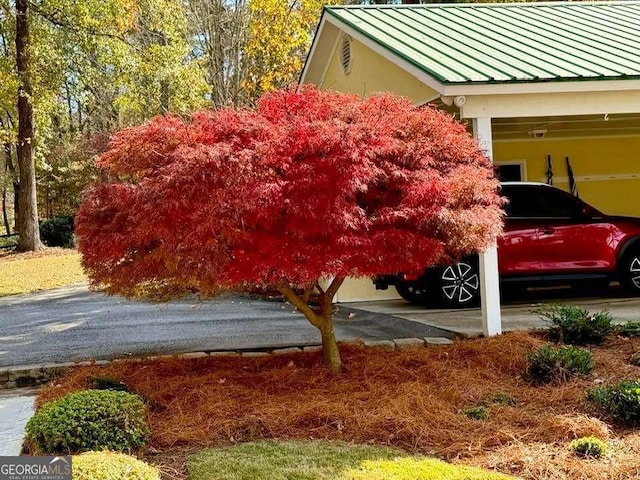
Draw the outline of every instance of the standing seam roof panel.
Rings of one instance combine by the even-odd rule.
[[[528,44],[520,43],[522,37],[520,33],[509,30],[502,29],[494,22],[487,24],[484,17],[467,16],[467,25],[475,25],[476,31],[480,36],[484,33],[486,41],[488,31],[498,36],[497,41],[492,35],[492,38],[498,45],[507,46],[523,55],[531,56],[532,60],[537,60],[543,63],[544,67],[553,73],[546,78],[569,77],[573,77],[578,76],[578,71],[579,67],[550,52],[541,49],[537,49]],[[454,9],[449,9],[438,12],[442,15],[458,15]],[[529,78],[535,78],[530,71]],[[509,56],[510,59],[519,57]],[[488,49],[493,47],[487,45]]]
[[[584,17],[577,12],[571,12],[573,16],[567,16],[565,12],[554,12],[558,17],[573,22],[574,31],[578,31],[583,32],[591,38],[600,39],[605,38],[609,43],[609,45],[615,45],[626,54],[624,58],[633,61],[637,56],[637,42],[630,39],[621,37],[621,32],[626,32],[627,28],[620,27],[617,31],[608,27],[604,26],[600,30],[594,29],[589,21],[589,17]],[[618,46],[627,47],[623,49]],[[584,22],[580,20],[585,20]]]
[[[576,33],[559,28],[556,24],[545,22],[546,26],[544,30],[553,35],[557,34],[560,37],[572,42],[577,50],[591,56],[606,51],[611,54],[609,50],[615,48],[601,41],[597,42],[589,35],[580,35]],[[624,58],[620,57],[615,53],[617,59],[614,60],[608,57],[601,56],[597,63],[604,68],[617,70],[617,73],[623,73],[626,68],[630,68],[630,64],[626,62],[620,63]],[[542,9],[538,14],[538,20],[544,19],[551,20]],[[562,15],[562,12],[557,12],[557,16]],[[531,15],[528,11],[525,15]]]
[[[551,72],[538,67],[519,58],[515,58],[511,65],[504,64],[500,65],[500,61],[486,52],[486,44],[484,44],[474,36],[468,36],[468,33],[454,27],[455,25],[444,25],[424,16],[415,16],[413,10],[409,9],[402,9],[400,13],[425,28],[437,33],[440,38],[439,43],[446,41],[455,40],[456,36],[464,36],[466,42],[473,46],[473,50],[488,59],[482,62],[494,64],[498,68],[504,69],[505,73],[509,71],[513,72],[511,77],[524,78],[528,76],[527,71],[537,71],[536,77],[551,75]],[[509,47],[505,45],[501,48],[494,47],[494,52],[506,54]],[[466,53],[461,47],[458,51]],[[447,29],[450,33],[442,31]],[[433,32],[429,36],[433,37]]]
[[[549,29],[549,25],[537,18],[516,18],[507,11],[492,11],[496,20],[500,21],[502,25],[509,26],[513,25],[512,21],[525,20],[529,21],[533,20],[533,23],[528,23],[522,22],[523,26],[518,32],[521,37],[545,47],[546,52],[556,51],[556,56],[561,53],[567,62],[571,63],[580,69],[577,74],[580,76],[601,76],[605,70],[608,75],[618,75],[622,72],[611,69],[607,69],[600,64],[601,57],[585,58],[589,56],[582,55],[583,52],[579,45],[568,45],[566,41],[555,41],[550,38],[555,34]],[[527,15],[522,12],[516,12],[519,14]]]
[[[492,78],[500,78],[507,79],[513,76],[500,69],[506,67],[503,65],[493,65],[494,61],[492,58],[480,52],[480,55],[469,55],[469,52],[450,44],[449,42],[442,42],[437,39],[431,34],[434,30],[427,32],[423,31],[414,25],[423,26],[419,23],[410,18],[407,18],[407,28],[416,33],[422,41],[426,37],[433,41],[437,42],[440,46],[440,50],[449,58],[456,58],[456,54],[460,62],[476,73],[482,75],[483,69],[486,73],[490,69],[492,72]],[[516,71],[518,70],[507,66],[506,70]],[[448,37],[440,32],[440,36]],[[402,15],[401,10],[398,14]],[[450,36],[448,39],[451,40]]]

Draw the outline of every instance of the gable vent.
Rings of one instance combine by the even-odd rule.
[[[351,38],[347,35],[343,35],[342,39],[341,52],[341,63],[344,74],[350,73],[352,60],[351,42]]]

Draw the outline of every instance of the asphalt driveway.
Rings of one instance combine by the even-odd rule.
[[[192,300],[158,304],[134,301],[89,292],[86,287],[63,288],[27,295],[0,298],[0,366],[7,366],[113,358],[131,355],[164,354],[198,351],[249,349],[318,344],[320,340],[319,332],[288,304],[245,297],[225,297],[203,302]],[[341,306],[336,318],[336,334],[339,340],[450,336],[451,334],[428,325],[379,313],[353,310]]]

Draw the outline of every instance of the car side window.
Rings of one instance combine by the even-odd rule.
[[[505,207],[506,217],[528,218],[535,214],[535,203],[534,199],[535,195],[534,189],[529,186],[523,185],[517,187],[507,186],[503,187],[502,194],[507,200]]]
[[[503,194],[508,200],[505,210],[508,217],[533,218],[575,218],[579,213],[580,209],[577,201],[571,196],[553,188],[532,186],[527,186],[523,185],[518,187],[503,187]]]
[[[537,217],[546,218],[574,218],[578,216],[579,210],[578,204],[575,198],[561,191],[551,188],[543,187],[539,187],[536,192],[537,208]]]

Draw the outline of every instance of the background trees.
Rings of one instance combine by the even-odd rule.
[[[117,294],[169,298],[192,291],[207,295],[259,286],[278,289],[321,333],[324,360],[336,373],[342,368],[333,330],[333,297],[346,276],[367,277],[395,272],[421,273],[425,266],[461,257],[489,246],[500,231],[502,210],[492,167],[463,126],[432,108],[415,108],[408,100],[384,94],[364,100],[355,96],[306,88],[299,92],[279,91],[261,97],[255,110],[230,108],[196,113],[188,121],[171,115],[114,134],[110,149],[101,156],[100,164],[115,181],[99,184],[92,190],[78,212],[76,230],[84,266],[94,282]],[[312,294],[319,302],[311,303]]]
[[[0,1],[0,191],[2,195],[3,227],[7,234],[18,229],[17,219],[29,220],[29,227],[21,223],[23,249],[37,248],[37,217],[72,213],[77,206],[80,190],[96,176],[91,165],[99,145],[106,134],[165,112],[185,113],[204,106],[250,105],[262,91],[289,84],[296,79],[321,8],[320,1],[258,2],[239,0],[116,0],[76,2],[68,0]],[[18,56],[15,43],[18,24],[26,33],[19,44],[24,51]],[[18,99],[22,104],[24,132],[19,133]],[[28,59],[29,64],[18,69],[17,58]],[[32,130],[28,125],[28,109],[33,109]],[[20,165],[23,169],[23,189],[20,188]],[[39,212],[38,216],[35,191],[37,180]]]
[[[262,93],[297,82],[323,3],[346,3],[338,0],[89,0],[81,2],[69,0],[0,0],[0,186],[3,230],[7,233],[17,230],[19,217],[28,219],[29,227],[23,223],[23,248],[37,248],[37,218],[73,213],[78,204],[79,192],[97,173],[92,167],[97,145],[110,133],[168,111],[182,114],[204,106],[251,106]],[[18,98],[22,109],[33,109],[33,132],[27,125],[19,136]],[[30,30],[23,38],[24,53],[16,53],[16,29],[18,18],[26,19],[20,25]],[[29,59],[29,68],[18,69],[17,58]],[[24,189],[19,188],[21,165],[23,174]],[[17,16],[18,8],[29,10],[26,15]],[[390,1],[384,3],[413,3]]]

